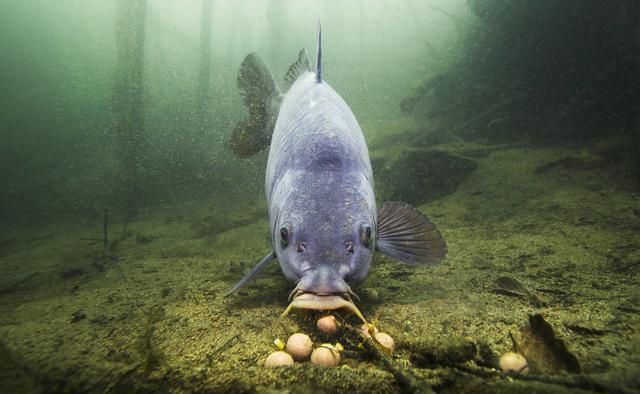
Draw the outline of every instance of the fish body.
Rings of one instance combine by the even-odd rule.
[[[380,210],[376,209],[373,176],[367,145],[357,120],[345,100],[322,79],[321,54],[321,36],[319,32],[316,71],[312,71],[304,49],[284,77],[291,86],[283,97],[270,71],[255,54],[248,55],[241,66],[238,83],[249,109],[249,117],[239,124],[232,136],[232,147],[239,156],[247,156],[270,145],[265,181],[272,251],[228,293],[243,286],[271,261],[277,259],[285,276],[296,284],[289,308],[322,309],[347,308],[365,320],[351,300],[351,287],[365,279],[370,269],[373,254],[377,250],[389,256],[414,265],[422,264],[431,265],[439,263],[446,253],[446,246],[440,233],[422,212],[408,204],[393,202],[384,203]]]
[[[267,168],[265,185],[273,247],[283,272],[291,280],[299,282],[299,290],[317,293],[346,293],[349,289],[347,282],[354,284],[364,279],[369,270],[374,244],[361,242],[368,228],[370,240],[375,234],[376,212],[372,171],[367,147],[361,130],[351,110],[341,97],[325,82],[317,82],[315,75],[308,71],[299,76],[283,100],[272,137]],[[280,229],[288,233],[285,241]]]

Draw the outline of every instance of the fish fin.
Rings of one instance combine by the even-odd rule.
[[[267,255],[246,275],[239,282],[235,284],[233,288],[228,291],[223,297],[226,297],[245,285],[250,281],[256,277],[268,264],[276,258],[275,252],[272,251]]]
[[[376,248],[382,253],[388,256],[412,265],[435,265],[441,262],[447,251],[446,243],[434,224],[418,209],[408,204],[400,202],[384,202],[378,213]]]
[[[318,28],[317,41],[316,64],[316,82],[321,84],[322,80],[322,41],[321,26],[319,18],[318,21]]]
[[[238,124],[232,132],[230,145],[235,154],[240,157],[248,157],[269,146],[282,97],[280,90],[270,70],[255,53],[251,53],[243,59],[237,78],[238,87],[249,112],[248,116]]]
[[[299,52],[297,60],[289,68],[284,77],[284,78],[290,88],[300,75],[307,71],[311,71],[310,63],[308,57],[306,49],[303,49]]]

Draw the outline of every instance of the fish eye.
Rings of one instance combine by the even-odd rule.
[[[371,239],[372,232],[371,231],[371,227],[363,224],[361,228],[361,233],[360,235],[362,243],[366,246],[368,245]]]
[[[291,228],[290,224],[285,224],[280,230],[280,241],[281,245],[283,248],[289,245],[289,238],[291,234]]]
[[[346,248],[346,250],[350,253],[354,253],[354,243],[350,241],[345,244]]]

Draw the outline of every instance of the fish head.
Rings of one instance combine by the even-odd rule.
[[[293,309],[298,305],[304,305],[301,309],[336,309],[345,307],[340,298],[351,304],[351,285],[361,282],[368,274],[374,250],[376,211],[373,196],[366,188],[362,190],[359,183],[342,180],[342,182],[317,182],[305,188],[305,192],[292,194],[288,203],[284,203],[274,224],[274,248],[283,271],[288,278],[298,283],[292,294],[294,296]],[[295,305],[296,299],[304,302]]]

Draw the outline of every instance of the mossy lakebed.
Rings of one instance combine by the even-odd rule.
[[[378,293],[360,303],[364,314],[394,337],[397,347],[393,362],[406,368],[426,391],[449,392],[602,391],[637,392],[638,382],[633,374],[640,366],[640,299],[638,273],[640,216],[638,196],[631,192],[631,180],[606,160],[591,166],[571,166],[563,157],[590,162],[597,158],[597,148],[543,148],[524,145],[488,146],[450,142],[438,147],[444,152],[472,156],[478,167],[452,193],[420,206],[437,224],[447,240],[449,252],[443,264],[433,268],[411,268],[394,261],[376,258],[371,274],[357,292]],[[283,321],[279,320],[291,287],[274,264],[256,281],[231,298],[221,297],[268,249],[266,220],[260,195],[250,201],[226,202],[149,210],[127,228],[115,247],[105,249],[99,241],[102,223],[39,225],[37,235],[30,228],[2,230],[0,301],[3,380],[36,391],[287,392],[399,392],[405,389],[389,369],[345,336],[346,352],[339,367],[329,368],[303,363],[285,368],[265,369],[262,362],[273,349],[273,340],[300,330],[319,337],[311,319],[299,314]],[[549,373],[542,364],[525,379],[506,377],[495,372],[499,355],[514,350],[534,316],[541,315],[579,363],[580,373]],[[498,279],[506,276],[518,281],[541,301],[536,305],[516,292],[498,291]],[[223,228],[214,235],[205,228]],[[113,223],[113,238],[121,234]]]

